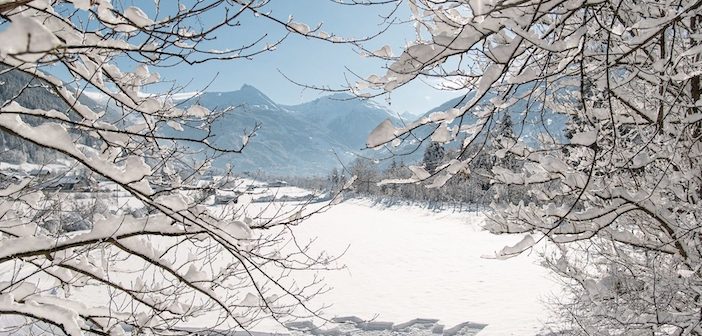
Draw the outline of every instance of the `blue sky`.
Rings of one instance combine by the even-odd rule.
[[[298,82],[316,86],[342,87],[347,79],[356,82],[352,72],[365,77],[371,74],[383,74],[384,61],[361,57],[353,46],[346,44],[336,44],[291,34],[275,51],[257,56],[252,60],[240,60],[221,62],[211,62],[194,66],[182,66],[158,69],[164,80],[174,80],[180,83],[191,83],[185,91],[198,91],[211,82],[208,91],[231,91],[239,89],[243,84],[249,84],[258,88],[278,103],[291,105],[308,101],[324,94],[300,87],[285,79],[281,72]],[[382,26],[380,15],[387,15],[392,6],[347,6],[336,4],[328,0],[273,0],[268,7],[272,15],[286,22],[291,14],[295,22],[303,22],[312,27],[322,24],[322,30],[346,37],[364,37],[378,32]],[[377,100],[397,112],[423,113],[460,93],[437,91],[419,80],[408,86]],[[283,27],[262,18],[248,15],[242,18],[240,27],[228,27],[221,30],[217,37],[208,47],[219,49],[234,48],[258,38],[264,34],[268,34],[268,41],[273,42],[285,34]],[[414,39],[414,28],[410,23],[393,25],[387,32],[367,43],[368,49],[373,50],[387,44],[391,46],[395,55],[399,54],[403,45]],[[396,14],[399,19],[407,20],[411,16],[404,4]],[[214,22],[222,17],[223,13],[211,13],[203,19]],[[170,1],[161,5],[171,5]]]

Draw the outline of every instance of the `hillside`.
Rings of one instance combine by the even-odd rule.
[[[199,104],[213,110],[233,109],[222,116],[213,126],[215,137],[215,143],[225,146],[237,146],[241,144],[241,136],[245,130],[251,130],[257,123],[262,126],[242,154],[224,156],[216,161],[216,165],[221,167],[230,162],[236,171],[262,171],[268,174],[281,175],[304,175],[325,174],[333,168],[354,159],[364,146],[367,135],[377,125],[388,118],[397,124],[401,122],[392,112],[373,102],[355,99],[347,95],[334,95],[320,98],[300,105],[284,106],[276,103],[261,91],[249,85],[244,85],[240,90],[228,92],[206,92],[191,100],[187,104]]]
[[[239,90],[227,92],[206,92],[186,96],[191,99],[177,101],[181,107],[200,104],[214,111],[228,111],[212,125],[215,144],[226,147],[240,147],[243,133],[251,130],[257,125],[261,126],[243,154],[229,154],[218,157],[214,167],[221,168],[230,165],[237,172],[260,172],[273,175],[314,175],[325,174],[335,167],[348,163],[360,155],[367,157],[388,157],[386,152],[364,150],[367,136],[377,125],[389,118],[396,127],[413,120],[403,120],[397,113],[371,100],[361,100],[347,94],[334,94],[297,105],[281,105],[253,86],[244,84]],[[0,101],[15,99],[24,106],[32,108],[67,110],[66,104],[47,87],[31,81],[30,77],[16,71],[9,71],[0,75]],[[565,117],[548,112],[524,119],[526,103],[518,102],[508,109],[513,122],[514,134],[526,134],[524,138],[536,141],[536,135],[547,130],[556,137],[562,137]],[[47,159],[33,147],[22,142],[5,133],[0,133],[0,144],[5,150],[2,157],[7,161],[18,161],[16,150],[20,148],[29,161],[38,161]],[[106,111],[108,120],[129,124],[129,118],[124,118],[114,104],[97,92],[87,92],[81,96],[81,102],[99,111]],[[403,158],[409,162],[420,160],[426,144],[419,144],[406,143],[396,150],[401,153],[410,153]],[[470,93],[467,98],[459,97],[434,108],[417,119],[427,118],[435,111],[445,111],[455,106],[460,100],[470,98]],[[418,138],[425,138],[431,131],[427,126],[421,126],[413,132]],[[202,136],[203,131],[194,127],[186,128],[181,135]],[[489,104],[489,94],[481,104]],[[175,130],[165,129],[168,134]],[[541,108],[532,105],[530,109]],[[464,122],[470,122],[470,116]]]

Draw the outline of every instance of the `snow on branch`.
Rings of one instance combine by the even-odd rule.
[[[413,177],[381,181],[383,188],[398,183],[428,183],[448,195],[469,186],[483,186],[493,196],[486,228],[493,233],[527,235],[521,243],[498,252],[496,258],[515,256],[541,243],[550,247],[544,255],[544,264],[566,280],[571,298],[557,305],[568,334],[694,334],[702,332],[699,322],[700,244],[702,185],[700,104],[702,96],[700,1],[687,1],[671,4],[630,1],[527,1],[517,2],[408,0],[416,35],[395,57],[383,50],[366,54],[385,61],[385,68],[347,88],[362,98],[387,94],[419,79],[445,90],[455,90],[458,99],[399,128],[382,123],[368,137],[368,147],[387,147],[399,156],[421,149],[445,148],[440,160],[412,168]],[[461,169],[452,169],[459,162]]]
[[[246,329],[265,318],[283,322],[302,316],[316,316],[322,308],[308,304],[312,297],[327,290],[318,278],[305,283],[293,279],[295,271],[333,268],[334,257],[314,253],[310,245],[298,245],[290,228],[321,209],[308,210],[302,205],[268,214],[245,201],[246,187],[229,169],[212,168],[215,159],[243,152],[262,125],[249,125],[237,145],[214,141],[212,124],[232,109],[211,110],[198,104],[198,94],[185,94],[176,84],[158,93],[146,93],[166,83],[157,72],[160,67],[245,59],[273,50],[291,31],[304,36],[318,31],[302,23],[281,21],[267,14],[256,19],[281,29],[280,37],[270,37],[262,31],[225,50],[212,50],[207,42],[222,31],[239,28],[241,16],[254,12],[267,13],[266,2],[206,0],[183,4],[167,2],[125,5],[110,0],[0,1],[0,72],[4,87],[0,101],[0,137],[4,157],[19,156],[18,165],[0,164],[0,314],[20,316],[17,327],[37,323],[50,325],[69,335],[124,335],[128,333],[183,334],[183,330]],[[232,195],[228,204],[211,204],[223,194]]]

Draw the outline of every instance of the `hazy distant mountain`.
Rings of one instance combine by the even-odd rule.
[[[47,83],[21,71],[17,70],[6,71],[10,68],[0,64],[0,106],[10,100],[14,100],[25,108],[63,111],[71,111],[65,101],[52,91]],[[19,163],[23,162],[40,163],[45,163],[53,161],[60,157],[57,152],[44,149],[5,131],[0,131],[0,162]],[[26,122],[35,125],[41,122],[36,118],[25,116],[21,118]],[[94,107],[93,100],[82,97],[78,100],[84,104]],[[78,115],[74,113],[68,113],[69,118],[80,119]]]
[[[406,114],[400,115],[370,100],[357,99],[347,94],[335,94],[294,106],[287,106],[278,104],[253,86],[245,85],[238,90],[229,92],[210,92],[180,94],[188,100],[176,99],[183,108],[196,103],[217,111],[232,108],[212,125],[215,143],[229,148],[240,146],[245,129],[249,131],[257,124],[261,124],[261,128],[243,153],[222,156],[214,163],[221,168],[230,163],[236,171],[261,171],[269,174],[292,175],[326,174],[331,169],[354,159],[359,152],[366,157],[379,154],[375,151],[363,151],[368,134],[382,121],[389,119],[397,126],[427,116],[436,111],[445,111],[471,98],[471,94],[451,100],[418,117]],[[549,111],[542,113],[530,113],[529,118],[523,119],[527,104],[519,102],[508,109],[513,121],[514,132],[535,140],[535,135],[546,130],[561,137],[566,118]],[[25,107],[65,110],[66,106],[61,99],[44,86],[27,90],[18,100]],[[107,111],[107,118],[114,122],[129,123],[129,116],[123,117],[110,101],[102,99],[102,95],[89,92],[81,96],[81,102],[99,111]],[[17,72],[8,72],[0,77],[0,101],[12,98],[32,78]],[[423,126],[413,132],[421,139],[430,133],[431,126]],[[419,160],[423,152],[422,147],[404,159],[408,161]],[[13,141],[4,134],[0,139],[0,146],[6,147],[14,145]],[[201,136],[203,131],[196,128],[186,128],[184,132],[191,136]],[[402,144],[409,152],[418,145]],[[489,104],[489,96],[480,104]],[[471,122],[470,114],[462,122]],[[532,105],[532,111],[541,107]]]
[[[175,100],[183,107],[197,103],[214,110],[233,109],[225,114],[212,125],[215,143],[230,148],[240,146],[245,129],[249,131],[257,124],[261,124],[261,128],[250,142],[243,154],[224,155],[216,161],[216,166],[223,167],[229,163],[237,171],[262,171],[269,174],[294,175],[325,174],[333,168],[353,160],[355,156],[365,145],[366,138],[370,131],[385,119],[400,120],[392,112],[373,102],[354,99],[348,95],[333,95],[295,106],[281,106],[253,86],[245,85],[235,92],[210,92],[180,95]],[[12,99],[29,108],[54,109],[60,111],[70,111],[67,105],[47,87],[43,86],[30,76],[17,71],[10,71],[0,75],[0,102]],[[35,161],[44,157],[39,149],[3,132],[0,136],[0,158]],[[107,121],[125,125],[132,122],[132,115],[123,116],[112,100],[97,92],[83,92],[79,101],[97,111],[105,111]],[[183,135],[198,137],[202,136],[202,130],[186,127]],[[14,148],[16,153],[2,152],[3,148]],[[181,102],[180,97],[190,98]],[[165,130],[170,134],[177,131]]]
[[[408,112],[404,112],[400,114],[400,117],[402,120],[409,121],[415,120],[418,116],[418,115]]]
[[[206,92],[196,97],[200,104],[212,108],[216,107],[221,108],[243,106],[265,110],[279,110],[281,109],[276,103],[263,93],[256,88],[250,85],[244,84],[239,90],[227,92]]]
[[[355,98],[348,94],[341,93],[320,98],[307,103],[286,107],[297,116],[322,127],[326,134],[354,150],[359,150],[365,147],[368,134],[379,124],[386,119],[391,119],[396,125],[400,125],[400,118],[392,111],[370,100],[363,100]]]
[[[546,132],[550,134],[560,141],[565,141],[564,132],[567,116],[542,107],[538,101],[532,101],[531,105],[527,107],[527,100],[523,99],[510,106],[506,110],[509,114],[512,120],[514,134],[529,143],[533,143],[537,141],[537,135]],[[460,96],[450,100],[432,109],[423,115],[414,119],[420,119],[425,117],[429,117],[432,113],[439,111],[447,111],[458,106],[463,106],[474,97],[475,92],[470,92],[465,95]],[[495,97],[494,93],[489,92],[479,101],[478,105],[485,106],[492,103],[489,101]],[[462,122],[465,126],[478,120],[471,112],[464,115]],[[418,128],[415,132],[419,137],[424,137],[429,133],[431,128],[428,126]],[[522,86],[517,90],[517,96],[526,93],[532,88],[528,86]],[[495,119],[498,120],[502,115],[497,115]]]
[[[253,86],[245,85],[239,90],[230,92],[206,92],[191,101],[212,109],[234,108],[214,124],[215,143],[225,146],[239,146],[244,130],[251,130],[257,123],[261,123],[261,128],[250,142],[243,154],[229,155],[218,160],[215,165],[220,166],[230,162],[236,171],[255,171],[260,170],[270,174],[293,175],[325,174],[334,167],[352,160],[365,145],[367,136],[379,123],[388,118],[399,123],[399,119],[389,110],[371,101],[355,99],[349,95],[332,95],[299,105],[289,106],[281,106]]]

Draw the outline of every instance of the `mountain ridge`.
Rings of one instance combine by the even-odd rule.
[[[190,99],[180,107],[186,108],[193,104],[198,104],[213,110],[231,109],[223,114],[213,125],[214,143],[227,147],[240,147],[244,129],[250,130],[256,125],[261,125],[255,136],[248,144],[243,153],[218,159],[214,165],[220,167],[230,162],[236,171],[255,171],[265,168],[266,173],[280,175],[314,175],[325,174],[333,168],[337,168],[355,158],[365,146],[367,135],[380,123],[389,118],[398,125],[402,122],[392,111],[372,101],[359,99],[347,94],[337,94],[321,97],[308,102],[295,105],[284,105],[276,103],[260,90],[250,85],[243,85],[239,90],[226,92],[204,92]]]
[[[244,84],[236,91],[175,93],[173,100],[181,109],[197,104],[214,111],[226,111],[211,125],[214,143],[226,148],[237,148],[241,146],[243,134],[260,124],[261,126],[242,154],[223,155],[215,161],[215,166],[222,168],[230,163],[235,171],[246,172],[264,171],[268,174],[281,175],[321,175],[358,157],[388,157],[388,151],[364,151],[367,138],[371,131],[388,118],[397,127],[428,117],[432,112],[449,110],[462,100],[471,99],[471,94],[452,99],[418,116],[402,115],[372,100],[358,98],[346,93],[333,94],[295,105],[278,104],[262,91],[252,85]],[[554,118],[554,125],[548,126],[543,123],[544,115],[539,120],[533,119],[536,114],[530,113],[528,118],[524,119],[526,109],[539,108],[518,103],[506,109],[514,121],[515,134],[537,134],[547,128],[556,134],[563,129],[564,120],[552,117],[555,113],[550,112],[545,118]],[[92,92],[84,92],[80,101],[94,109],[106,111],[108,119],[124,124],[130,121],[121,117],[113,103]],[[25,99],[29,105],[43,101],[41,108],[55,108],[61,104],[49,90],[43,93],[36,89],[31,100]],[[201,138],[205,133],[196,127],[186,127],[181,135]],[[425,138],[433,128],[429,125],[423,125],[412,132],[418,138]],[[420,160],[423,151],[410,144],[414,149],[406,160]],[[7,74],[3,79],[12,82],[22,82]],[[18,85],[3,85],[5,91]],[[176,134],[176,130],[166,128],[165,132]],[[4,92],[4,96],[11,97],[11,92]],[[489,104],[489,98],[479,104]],[[474,116],[468,114],[467,121]],[[403,147],[394,149],[401,152]]]

